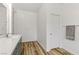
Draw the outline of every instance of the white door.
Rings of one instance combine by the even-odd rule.
[[[48,26],[49,31],[48,36],[49,34],[49,40],[48,38],[49,44],[48,42],[49,46],[49,50],[50,49],[54,48],[59,47],[61,38],[61,24],[60,17],[61,16],[52,14],[50,15],[49,24],[49,28]]]

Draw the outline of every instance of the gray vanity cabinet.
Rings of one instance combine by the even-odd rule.
[[[21,55],[21,39],[20,39],[17,45],[16,46],[16,47],[13,52],[12,55]]]

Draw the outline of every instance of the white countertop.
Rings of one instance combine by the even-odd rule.
[[[1,38],[0,39],[0,55],[11,55],[13,52],[15,48],[21,37],[21,35],[10,35],[12,36]]]

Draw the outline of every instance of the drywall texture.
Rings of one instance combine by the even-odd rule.
[[[0,7],[0,34],[4,34],[7,33],[7,15],[6,11],[7,11],[5,7]]]
[[[62,34],[62,18],[61,20],[62,16],[61,18],[61,12],[62,8],[61,10],[62,4],[47,4],[47,51],[49,51],[49,50],[54,48],[59,47],[63,44],[61,44]]]
[[[79,4],[64,4],[63,7],[62,15],[63,23],[63,32],[62,30],[63,34],[62,38],[63,37],[62,43],[62,47],[67,50],[74,54],[79,54],[79,26],[76,26],[76,31],[75,36],[76,36],[74,41],[68,40],[66,39],[65,34],[65,26],[68,25],[79,25]]]
[[[37,14],[33,12],[26,11],[18,10],[14,10],[14,27],[13,25],[14,28],[13,33],[22,34],[22,40],[23,42],[30,41],[35,41],[37,38],[37,27],[36,29],[37,25],[36,27],[37,22],[36,24],[37,16]]]
[[[38,22],[37,23],[38,24],[38,27],[37,28],[38,28],[38,32],[37,33],[39,34],[37,36],[38,37],[38,42],[40,43],[46,51],[48,51],[53,48],[60,47],[61,44],[60,43],[62,38],[62,33],[61,32],[63,31],[61,29],[62,27],[61,27],[62,26],[61,13],[60,11],[61,10],[61,4],[49,4],[48,2],[47,4],[43,4],[42,7],[39,9],[39,13],[38,13]],[[55,17],[53,18],[53,16],[52,15],[54,15]],[[56,16],[58,16],[56,17]],[[56,28],[57,27],[57,28]]]
[[[38,39],[37,37],[38,41],[45,50],[47,50],[47,43],[46,34],[47,36],[46,31],[46,21],[47,17],[46,14],[47,16],[46,11],[46,5],[44,3],[41,8],[39,10],[38,15],[37,28],[37,35]]]
[[[57,46],[54,45],[54,44],[57,40],[59,45],[58,47],[61,47],[69,51],[74,54],[79,54],[79,46],[78,48],[79,44],[79,26],[76,26],[75,40],[74,41],[68,40],[66,39],[65,32],[66,31],[65,28],[66,25],[79,25],[79,4],[44,4],[40,9],[39,15],[39,19],[38,23],[39,21],[38,34],[38,39],[40,40],[38,40],[44,48],[48,51],[53,48],[57,47]],[[56,37],[56,40],[54,40],[54,33],[56,33],[54,30],[56,29],[54,27],[58,24],[56,23],[59,22],[59,26],[60,24],[59,29],[61,29],[57,31],[59,32],[58,35],[55,36],[58,37],[58,40]],[[59,15],[60,17],[59,16],[59,21],[56,21],[54,24],[53,22],[55,21],[53,19],[55,18],[52,17],[51,19],[51,15]],[[50,22],[52,24],[52,22],[54,25],[50,25]],[[52,32],[52,36],[51,34]]]
[[[22,11],[15,11],[14,20],[14,33],[18,33],[22,34],[23,32],[23,40],[24,42],[33,40],[33,41],[37,39],[40,44],[41,44],[44,49],[48,51],[53,48],[58,47],[53,44],[56,42],[56,41],[60,43],[56,44],[60,47],[64,48],[65,49],[74,54],[79,54],[79,46],[78,48],[79,44],[79,27],[77,26],[76,28],[76,32],[75,34],[76,36],[74,41],[68,40],[66,39],[65,34],[65,27],[66,25],[79,25],[79,4],[43,4],[39,10],[38,15],[37,17],[36,13],[32,12]],[[58,32],[59,32],[58,35],[55,35],[57,37],[55,41],[54,39],[54,33],[57,33],[54,31],[55,29],[54,27],[58,24],[59,24],[59,29],[61,30],[56,29]],[[55,24],[52,15],[59,15],[58,21],[55,21]],[[36,21],[36,17],[38,18]],[[52,24],[53,22],[54,24],[54,25]],[[37,23],[37,26],[36,25]],[[37,28],[37,31],[36,29]]]

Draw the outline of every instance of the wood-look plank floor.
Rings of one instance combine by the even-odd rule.
[[[33,41],[29,42],[26,42],[22,43],[22,55],[72,55],[72,54],[65,50],[66,49],[60,48],[56,48],[52,49],[48,52],[45,51],[37,41]]]
[[[23,45],[22,55],[46,55],[46,53],[42,47],[41,47],[37,41],[32,41],[34,42],[25,42],[21,45]]]
[[[74,55],[64,49],[62,48],[53,48],[55,49],[51,49],[48,53],[50,55]]]

